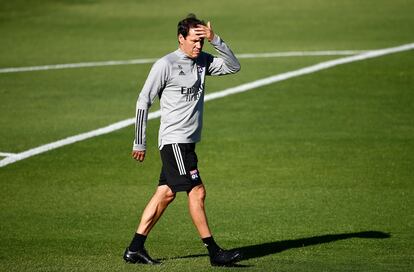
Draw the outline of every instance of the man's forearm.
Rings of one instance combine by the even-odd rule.
[[[230,73],[235,73],[239,71],[241,67],[241,66],[238,60],[234,54],[225,42],[216,34],[211,42],[211,44],[219,54],[222,59],[223,59],[225,65]]]
[[[146,150],[146,127],[148,115],[148,109],[141,109],[137,107],[136,113],[135,128],[135,136],[134,140],[133,149],[135,151],[142,151]]]

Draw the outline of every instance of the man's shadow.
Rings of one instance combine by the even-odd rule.
[[[251,245],[232,249],[233,250],[237,250],[241,252],[242,256],[241,260],[245,260],[262,257],[282,252],[283,251],[291,249],[334,242],[336,241],[354,238],[377,239],[381,239],[390,238],[391,234],[378,231],[365,231],[363,232],[348,233],[336,234],[331,234],[291,240],[277,241],[264,243],[255,245]],[[172,259],[193,258],[207,256],[207,254],[198,254],[194,255],[191,255],[176,257]],[[243,267],[243,265],[237,265],[233,265]]]
[[[234,250],[238,250],[243,254],[242,260],[246,260],[265,256],[282,252],[283,251],[295,248],[298,248],[315,245],[328,243],[352,238],[382,239],[391,237],[391,235],[387,233],[376,231],[364,231],[366,232],[349,233],[337,234],[333,234],[290,240],[278,241],[254,245],[247,246],[234,249]]]

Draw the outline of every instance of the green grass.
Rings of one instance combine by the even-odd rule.
[[[133,135],[132,127],[58,149],[0,168],[0,271],[215,271],[239,269],[243,271],[411,271],[414,266],[414,193],[413,189],[414,141],[414,53],[410,51],[345,65],[206,103],[203,140],[197,147],[200,171],[208,192],[207,211],[216,240],[226,248],[241,248],[246,257],[239,268],[211,268],[202,245],[188,215],[185,195],[180,193],[148,238],[147,247],[154,257],[164,259],[165,264],[158,268],[123,264],[121,256],[134,231],[140,214],[155,188],[160,166],[157,144],[158,120],[150,120],[148,130],[148,156],[144,164],[137,164],[129,157]],[[412,42],[413,8],[409,1],[268,1],[242,2],[218,1],[198,3],[158,1],[48,1],[2,1],[0,5],[0,66],[5,67],[102,60],[156,57],[175,49],[174,28],[177,20],[190,11],[212,20],[214,26],[236,53],[305,50],[382,48]],[[150,65],[136,65],[0,74],[0,152],[17,152],[131,117],[134,111],[135,100],[149,69]],[[213,92],[275,74],[293,70],[336,57],[304,57],[242,60],[242,70],[238,75],[207,79],[207,90]]]

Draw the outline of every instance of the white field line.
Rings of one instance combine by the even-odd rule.
[[[146,58],[148,59],[140,59],[122,60],[112,61],[90,62],[76,63],[60,64],[37,66],[20,67],[0,68],[0,73],[28,72],[31,71],[52,70],[59,69],[78,68],[93,67],[106,66],[123,65],[144,64],[153,63],[158,59]],[[240,54],[236,55],[239,59],[248,58],[258,58],[281,57],[308,56],[324,56],[347,55],[353,55],[358,53],[367,52],[362,50],[328,50],[326,51],[302,51],[280,52],[262,53]]]
[[[7,157],[12,156],[17,154],[14,153],[0,152],[0,157]]]
[[[394,53],[406,51],[414,49],[414,43],[394,47],[371,51],[356,55],[323,62],[296,70],[268,77],[217,92],[209,94],[205,96],[205,102],[234,94],[243,92],[292,78],[312,73],[344,64],[378,57]],[[135,118],[130,118],[99,129],[73,136],[47,144],[10,156],[0,161],[0,167],[46,152],[50,150],[54,149],[90,138],[109,133],[123,128],[133,124],[135,122]],[[149,120],[160,117],[160,111],[154,111],[147,116]]]
[[[297,51],[281,52],[259,53],[253,53],[239,54],[235,55],[240,59],[257,58],[281,57],[290,57],[313,56],[328,56],[349,55],[353,55],[361,53],[367,52],[370,50],[328,50],[324,51]]]

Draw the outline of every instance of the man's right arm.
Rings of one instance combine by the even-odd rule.
[[[143,161],[145,156],[146,144],[146,129],[148,117],[148,111],[157,96],[164,87],[167,80],[168,74],[168,66],[164,59],[159,59],[153,66],[141,91],[136,104],[135,129],[135,136],[133,146],[133,150],[132,154],[133,158],[139,161]]]
[[[219,53],[220,57],[214,57],[208,54],[209,57],[208,62],[208,66],[207,75],[222,75],[239,72],[240,68],[240,63],[231,50],[218,35],[214,33],[214,32],[209,21],[206,26],[202,25],[198,25],[195,29],[196,34],[203,38],[207,38],[208,40],[218,53]]]

